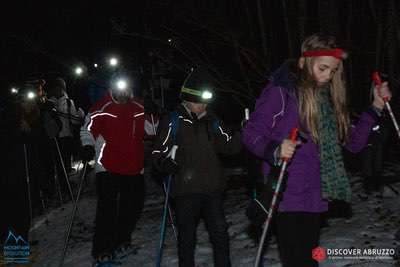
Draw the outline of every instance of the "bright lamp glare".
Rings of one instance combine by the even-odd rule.
[[[83,69],[80,67],[76,67],[75,70],[75,74],[77,75],[81,75],[83,73]]]
[[[211,99],[213,95],[212,94],[212,93],[208,91],[204,91],[202,94],[202,98],[205,99]]]
[[[109,61],[109,64],[112,66],[117,66],[118,64],[118,60],[117,59],[113,57],[113,59],[112,57]]]
[[[172,41],[172,39],[168,39],[168,42],[171,43]]]
[[[13,94],[17,94],[18,93],[18,89],[13,87],[12,89],[11,87],[11,93]]]
[[[128,85],[126,80],[121,79],[116,82],[116,86],[118,90],[123,91],[127,89]]]
[[[35,98],[35,96],[36,96],[34,92],[28,92],[27,94],[27,98],[31,100]]]
[[[97,62],[96,64],[95,62],[94,67],[97,68],[98,66]]]

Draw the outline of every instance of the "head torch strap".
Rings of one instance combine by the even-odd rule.
[[[200,91],[199,91],[185,87],[182,87],[181,92],[190,94],[198,96],[202,96],[202,92]]]

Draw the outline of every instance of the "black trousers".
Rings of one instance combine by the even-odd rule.
[[[318,262],[312,259],[312,250],[318,246],[319,240],[321,217],[321,213],[297,212],[278,212],[276,216],[277,238],[280,255],[283,267],[318,267]]]
[[[131,241],[131,234],[135,228],[143,209],[145,192],[144,185],[144,180],[142,175],[137,175],[133,176],[123,175],[107,172],[101,172],[96,175],[97,205],[95,224],[95,232],[93,242],[92,255],[96,257],[102,254],[108,253],[112,253],[118,246]]]
[[[175,207],[178,232],[178,244],[179,266],[182,267],[195,267],[194,257],[196,242],[196,231],[200,218],[203,218],[205,222],[213,248],[214,266],[219,267],[231,267],[230,256],[228,228],[225,218],[223,206],[223,193],[211,193],[209,194],[193,194],[175,197]]]

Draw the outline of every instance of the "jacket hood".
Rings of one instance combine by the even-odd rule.
[[[276,70],[272,73],[269,79],[271,83],[272,83],[276,86],[287,88],[289,90],[293,90],[296,88],[297,74],[296,75],[297,67],[297,61],[293,59],[290,59],[285,62]]]

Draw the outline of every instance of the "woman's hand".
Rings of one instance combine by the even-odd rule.
[[[390,100],[392,96],[387,82],[383,82],[380,86],[375,86],[374,91],[374,98],[373,103],[372,103],[374,107],[381,110],[384,108],[385,104],[384,98],[385,99],[386,97],[388,101]]]
[[[288,139],[284,139],[281,144],[280,147],[280,157],[283,158],[291,158],[295,152],[296,146],[301,144],[301,141],[299,141],[293,142],[292,140]]]

